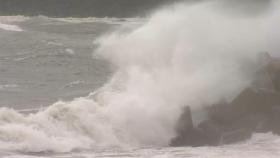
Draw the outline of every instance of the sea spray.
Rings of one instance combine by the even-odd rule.
[[[121,147],[154,146],[167,146],[175,134],[175,127],[177,120],[181,113],[181,109],[187,105],[196,110],[222,100],[231,100],[245,87],[251,83],[258,68],[257,54],[266,51],[276,54],[279,49],[278,43],[279,13],[279,3],[275,3],[275,9],[269,13],[252,16],[239,16],[229,15],[220,10],[216,3],[206,2],[190,6],[183,3],[163,9],[157,12],[144,24],[127,33],[117,32],[103,37],[95,42],[99,45],[96,51],[98,55],[111,62],[116,71],[110,81],[99,90],[87,97],[77,98],[70,102],[58,102],[37,113],[26,115],[21,114],[12,109],[1,108],[0,113],[0,149],[27,152],[68,152],[73,150],[92,149],[116,146]]]
[[[257,55],[267,51],[276,54],[276,52],[269,46],[277,46],[275,39],[279,37],[272,35],[278,31],[270,27],[280,26],[274,17],[275,13],[258,14],[257,16],[248,15],[244,16],[224,13],[219,6],[219,1],[206,2],[190,6],[183,4],[173,6],[155,13],[145,25],[131,32],[125,33],[117,33],[111,34],[102,38],[98,41],[99,47],[96,52],[101,56],[108,60],[118,69],[112,85],[120,87],[117,93],[106,97],[106,105],[111,107],[115,110],[124,118],[124,122],[130,119],[130,125],[126,131],[143,144],[150,144],[158,141],[158,144],[165,144],[173,134],[174,125],[177,119],[180,114],[180,110],[185,106],[189,106],[194,110],[198,110],[205,106],[208,106],[221,100],[231,101],[235,96],[252,82],[256,71],[260,68]],[[193,117],[202,119],[196,115],[201,113],[196,113]],[[163,135],[162,139],[156,139],[159,135]],[[156,129],[156,133],[157,137],[153,136]]]

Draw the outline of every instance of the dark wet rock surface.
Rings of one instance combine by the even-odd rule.
[[[185,109],[178,122],[177,136],[171,142],[171,146],[190,146],[213,145],[213,146],[234,143],[250,139],[253,133],[257,133],[272,132],[279,135],[280,133],[280,60],[269,59],[271,60],[259,70],[257,77],[262,79],[256,78],[256,82],[242,91],[239,95],[230,102],[223,101],[214,105],[208,107],[207,109],[208,118],[196,126],[193,125],[192,120],[192,114],[189,105]],[[260,82],[262,81],[266,82],[263,84]]]

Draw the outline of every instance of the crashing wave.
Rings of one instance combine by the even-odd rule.
[[[8,150],[26,152],[67,152],[75,150],[93,149],[116,146],[120,147],[155,146],[168,146],[172,138],[176,137],[176,126],[183,107],[189,105],[191,109],[197,110],[192,114],[195,119],[195,126],[202,120],[207,118],[200,110],[221,101],[231,102],[247,87],[253,82],[257,72],[262,67],[257,58],[259,52],[266,51],[276,54],[278,46],[279,9],[267,15],[249,16],[244,17],[221,14],[211,2],[207,2],[191,6],[180,4],[157,12],[141,26],[129,32],[118,32],[105,36],[95,43],[99,45],[96,53],[111,62],[117,70],[110,81],[101,89],[88,97],[78,98],[70,102],[58,102],[36,113],[26,114],[19,113],[12,109],[0,108],[0,150]]]

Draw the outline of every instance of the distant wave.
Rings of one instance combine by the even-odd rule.
[[[23,31],[23,29],[16,25],[7,24],[1,23],[0,24],[0,29],[8,31],[14,31],[19,32]]]
[[[30,17],[19,15],[15,15],[17,16],[0,16],[0,22],[5,23],[11,23],[22,22],[30,19]]]
[[[23,16],[0,16],[0,29],[8,31],[15,31],[20,32],[24,30],[19,26],[14,23],[21,22],[28,20],[30,18]]]
[[[98,22],[110,24],[115,24],[132,23],[138,24],[140,23],[144,23],[142,22],[146,20],[143,18],[107,18],[109,17],[101,18],[94,17],[80,18],[69,17],[65,18],[51,18],[60,21],[72,23],[81,23],[94,22]]]

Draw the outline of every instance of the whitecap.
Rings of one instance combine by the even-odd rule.
[[[14,89],[20,87],[18,85],[14,84],[6,84],[4,85],[0,85],[0,90]]]
[[[7,23],[8,23],[23,22],[28,20],[31,18],[29,17],[24,16],[20,15],[16,15],[18,16],[0,16],[0,22]]]
[[[69,17],[67,18],[53,18],[51,19],[57,20],[62,22],[75,23],[87,23],[96,22],[110,24],[122,24],[126,23],[135,24],[141,24],[147,20],[144,18],[111,18],[107,17],[103,18],[92,17],[82,18],[77,18]]]
[[[0,29],[8,31],[14,31],[19,32],[23,31],[23,29],[16,25],[7,24],[1,23],[0,24]]]

